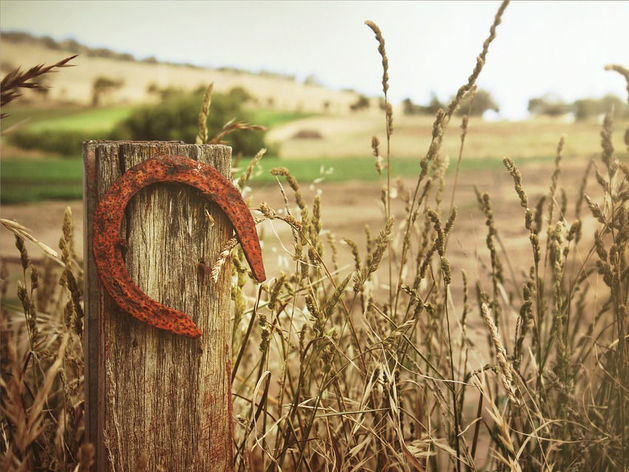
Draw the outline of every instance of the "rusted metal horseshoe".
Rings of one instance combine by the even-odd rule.
[[[186,157],[167,155],[147,160],[131,168],[114,182],[98,204],[94,214],[93,252],[100,280],[109,294],[120,307],[139,320],[158,328],[189,337],[197,337],[203,334],[188,315],[160,303],[147,296],[134,282],[127,271],[121,250],[124,243],[120,237],[121,224],[127,204],[137,192],[148,185],[164,182],[176,182],[194,187],[215,202],[223,211],[231,222],[255,278],[259,283],[266,279],[258,236],[253,219],[239,191],[212,166]]]

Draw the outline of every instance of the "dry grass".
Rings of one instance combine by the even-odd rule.
[[[513,196],[521,206],[521,225],[509,229],[526,242],[526,254],[517,254],[503,244],[503,233],[491,192],[475,192],[486,228],[486,248],[476,255],[484,273],[472,280],[452,262],[457,214],[452,189],[444,185],[444,133],[459,101],[473,90],[506,3],[501,6],[472,74],[448,108],[437,113],[417,180],[409,187],[386,179],[387,156],[380,158],[379,143],[373,140],[374,162],[383,171],[379,228],[365,229],[363,242],[328,232],[322,221],[327,206],[320,193],[307,193],[286,168],[274,168],[282,203],[274,208],[262,202],[255,213],[267,227],[284,227],[291,240],[277,242],[277,252],[290,259],[290,270],[278,273],[262,286],[254,287],[241,250],[233,248],[233,385],[235,422],[235,469],[241,471],[395,471],[480,470],[513,471],[564,470],[605,471],[626,469],[629,464],[627,301],[629,282],[627,240],[629,236],[629,169],[619,161],[610,116],[603,123],[598,157],[584,168],[584,183],[576,194],[563,188],[562,161],[571,156],[569,137],[557,140],[555,165],[541,197],[527,190],[528,184],[511,159],[505,159],[505,172],[513,181]],[[80,385],[80,295],[72,281],[81,279],[77,264],[73,263],[70,225],[66,221],[61,247],[64,286],[42,300],[58,300],[53,307],[41,308],[34,302],[48,285],[35,276],[22,243],[18,243],[24,271],[19,290],[22,308],[3,312],[2,394],[4,415],[0,428],[5,462],[34,468],[42,457],[51,461],[54,470],[69,470],[81,461],[84,470],[90,460],[89,446],[79,450],[81,399],[67,387]],[[464,159],[475,125],[465,119],[456,153]],[[254,163],[237,180],[244,190],[253,171]],[[385,132],[396,146],[390,117],[385,119]],[[599,187],[593,192],[584,184],[593,177]],[[481,336],[473,331],[484,325]]]
[[[82,272],[74,254],[71,214],[68,209],[64,218],[62,237],[59,242],[60,254],[50,254],[50,248],[45,252],[49,255],[39,267],[32,263],[24,244],[25,228],[13,225],[4,225],[14,233],[22,268],[22,276],[17,283],[17,296],[21,306],[21,311],[6,297],[7,277],[6,264],[2,261],[2,272],[0,334],[2,349],[0,353],[0,399],[0,450],[2,454],[0,461],[2,470],[73,470],[77,463],[86,468],[90,460],[89,447],[82,447],[83,437],[83,361],[82,332],[83,320],[82,297]]]

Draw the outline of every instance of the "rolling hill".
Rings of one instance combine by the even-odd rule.
[[[350,91],[335,91],[316,84],[299,82],[289,76],[265,72],[253,73],[235,69],[209,69],[193,66],[157,62],[153,59],[138,61],[128,54],[118,53],[104,49],[96,50],[90,49],[72,40],[57,42],[48,38],[36,38],[24,33],[3,33],[0,39],[0,70],[4,74],[17,67],[28,68],[40,63],[51,64],[78,52],[78,57],[71,62],[76,66],[55,74],[49,74],[46,78],[46,83],[50,88],[45,100],[86,105],[91,104],[94,81],[100,77],[122,82],[122,86],[106,96],[107,104],[131,104],[156,100],[155,95],[149,91],[150,87],[161,89],[172,87],[188,90],[204,87],[214,81],[216,92],[227,92],[236,87],[243,87],[260,106],[293,111],[342,113],[347,111],[350,104],[356,101],[358,94]]]

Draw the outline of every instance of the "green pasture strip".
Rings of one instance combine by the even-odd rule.
[[[127,105],[104,108],[90,108],[73,106],[47,109],[27,108],[19,108],[15,110],[6,109],[9,116],[2,123],[4,129],[23,120],[28,119],[19,129],[37,133],[48,131],[91,131],[95,132],[110,131],[120,121],[128,117],[134,107]]]
[[[45,108],[28,106],[6,107],[6,111],[9,115],[2,123],[2,128],[7,128],[27,119],[21,129],[32,132],[53,131],[109,131],[119,122],[128,117],[135,107],[130,105],[100,108],[90,108],[73,105],[50,108]],[[261,125],[271,128],[289,122],[318,115],[314,113],[265,109],[259,109],[250,111],[252,123]]]
[[[303,182],[313,182],[316,178],[328,182],[336,182],[354,180],[375,181],[387,175],[383,169],[382,176],[378,175],[375,166],[375,159],[371,157],[352,157],[328,159],[294,159],[270,157],[261,159],[260,165],[262,172],[253,172],[252,184],[258,183],[275,182],[276,178],[270,174],[270,170],[275,167],[287,167],[294,177]],[[419,159],[391,159],[391,176],[395,178],[400,177],[404,178],[417,176],[420,172]],[[461,170],[503,169],[502,159],[492,158],[484,159],[463,159],[461,163]],[[541,157],[521,159],[514,159],[517,165],[543,161],[550,161],[552,157]],[[456,164],[451,163],[447,173],[455,172]],[[241,163],[242,168],[246,167],[247,161]]]
[[[62,180],[67,182],[82,181],[83,169],[83,163],[81,157],[74,157],[70,158],[52,158],[30,159],[4,158],[0,159],[0,177],[3,183],[7,182],[26,183],[44,183],[48,181],[58,181]]]
[[[20,129],[27,128],[37,123],[41,122],[50,121],[50,122],[70,116],[85,110],[85,108],[76,105],[62,106],[51,108],[45,108],[29,106],[21,106],[10,104],[3,108],[3,112],[5,112],[9,115],[1,121],[2,129],[6,129],[16,124],[26,120]]]
[[[17,158],[1,158],[0,163],[0,201],[3,205],[54,199],[82,199],[83,166],[81,157],[64,158],[21,159]],[[336,182],[352,180],[375,181],[382,177],[378,176],[374,166],[374,158],[364,157],[312,160],[265,157],[260,164],[261,170],[255,170],[250,181],[251,185],[273,183],[277,179],[269,173],[273,167],[287,167],[300,182],[307,183],[320,179],[325,182]],[[393,177],[412,177],[419,174],[419,162],[415,159],[395,159],[391,161]],[[462,170],[502,169],[502,163],[500,159],[463,159]],[[519,165],[542,161],[552,161],[552,156],[516,160]],[[246,166],[249,160],[240,161],[241,172]],[[451,165],[448,172],[454,172],[455,166]]]
[[[0,193],[0,204],[10,204],[29,203],[50,200],[78,200],[82,199],[83,191],[82,183],[70,182],[66,183],[60,182],[51,182],[53,183],[22,185],[24,184],[2,184],[2,189]]]
[[[83,167],[81,158],[63,159],[50,158],[40,159],[11,159],[1,158],[0,163],[0,204],[10,204],[48,200],[82,199],[82,189]]]
[[[129,116],[133,109],[132,105],[123,107],[101,108],[100,109],[84,110],[58,118],[39,121],[28,127],[29,131],[35,132],[50,131],[91,131],[95,132],[104,131],[110,131],[116,124]]]

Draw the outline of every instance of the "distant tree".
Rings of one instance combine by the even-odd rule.
[[[303,84],[309,86],[320,86],[321,84],[315,74],[311,74],[306,77],[305,78]]]
[[[557,98],[555,98],[549,95],[546,95],[541,97],[531,98],[528,103],[528,110],[531,114],[536,115],[558,116],[563,115],[572,111],[571,105]]]
[[[184,91],[182,88],[170,85],[162,88],[157,88],[156,92],[154,92],[161,100],[165,100],[171,97],[184,93]],[[203,94],[206,88],[204,85],[200,85],[199,87],[195,89],[193,93]]]
[[[60,47],[59,43],[49,36],[45,36],[41,38],[41,40],[42,44],[47,48],[56,50],[60,49]]]
[[[369,108],[370,104],[369,99],[365,96],[360,94],[355,103],[350,104],[350,110],[353,111],[358,111],[367,108]]]
[[[592,116],[600,114],[600,103],[596,100],[589,98],[584,99],[579,99],[574,102],[574,113],[576,121],[582,121],[587,119]]]
[[[424,108],[426,114],[428,114],[432,115],[436,114],[439,109],[444,109],[446,105],[442,104],[434,92],[432,92],[431,95],[431,99],[428,105],[423,107],[423,110]]]
[[[629,117],[629,106],[621,99],[617,96],[609,94],[599,98],[584,98],[578,99],[571,103],[566,103],[560,100],[547,96],[533,98],[529,100],[528,110],[532,114],[536,115],[559,116],[568,113],[573,113],[575,120],[580,121],[599,116],[606,113],[613,111],[615,117]]]
[[[406,97],[402,102],[403,112],[403,114],[407,115],[411,115],[414,114],[414,109],[415,105],[410,98]]]
[[[426,107],[413,103],[412,98],[405,98],[402,102],[402,106],[403,114],[406,115],[427,114]]]
[[[93,48],[95,49],[90,49],[89,54],[90,56],[106,58],[110,58],[114,56],[115,55],[114,51],[111,50],[107,48]]]
[[[158,94],[160,90],[159,86],[155,82],[151,82],[147,85],[146,90],[146,92],[149,94]]]
[[[163,87],[159,87],[157,83],[151,81],[146,88],[146,92],[150,95],[154,95],[160,100],[164,100],[171,96],[178,94],[183,93],[183,89],[171,86]],[[202,85],[195,89],[193,93],[203,93],[206,87]]]
[[[198,116],[203,97],[202,93],[187,93],[179,91],[173,93],[155,105],[146,105],[138,108],[129,116],[117,125],[112,134],[112,139],[155,140],[181,140],[188,143],[194,142],[198,131]],[[233,119],[245,122],[251,121],[246,111],[241,108],[241,103],[231,95],[213,94],[210,112],[208,119],[208,133],[210,137],[217,135],[226,123]],[[264,141],[264,131],[238,130],[228,135],[225,140],[233,149],[233,155],[241,154],[248,156],[254,156],[262,147],[266,147]]]
[[[443,104],[440,102],[434,93],[432,92],[430,102],[426,105],[420,105],[413,102],[411,98],[407,98],[402,101],[402,110],[405,115],[434,115],[440,108],[444,108]]]
[[[80,43],[74,39],[65,39],[61,44],[61,45],[63,49],[74,53],[78,53],[81,52],[82,48],[84,49]]]
[[[624,117],[629,116],[629,106],[621,99],[614,95],[609,94],[599,99],[588,98],[576,100],[573,104],[573,108],[575,119],[579,121],[604,114],[613,111],[615,116],[620,117]]]
[[[489,92],[480,88],[471,96],[465,97],[462,101],[457,111],[458,115],[468,114],[472,116],[482,116],[487,111],[491,110],[499,113],[499,107]]]
[[[92,106],[98,106],[101,104],[103,96],[108,94],[115,90],[120,88],[125,82],[121,79],[115,79],[108,77],[102,76],[98,76],[94,81],[92,85]]]
[[[240,86],[235,86],[227,93],[241,103],[247,103],[245,102],[255,101],[255,97],[248,91],[244,87]]]

